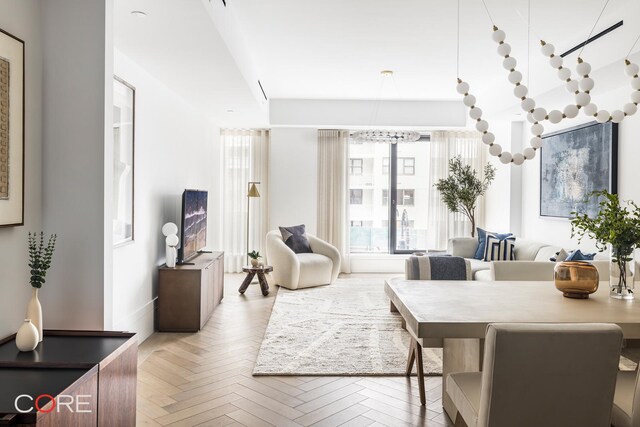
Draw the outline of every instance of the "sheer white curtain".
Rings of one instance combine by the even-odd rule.
[[[348,175],[347,171],[348,153],[348,143],[349,133],[345,130],[318,130],[318,201],[317,236],[333,245],[339,250],[342,259],[341,266],[341,272],[350,272],[348,232],[349,228],[348,219]]]
[[[428,231],[427,235],[428,249],[445,249],[449,238],[471,235],[470,221],[461,213],[453,214],[448,210],[434,184],[440,179],[448,176],[448,163],[451,158],[460,155],[464,164],[469,164],[481,175],[485,164],[483,145],[481,141],[481,136],[478,132],[464,131],[436,131],[431,133],[431,140],[429,144],[430,173],[429,186]],[[484,222],[484,201],[482,197],[478,203],[476,214],[476,224],[481,226]]]
[[[260,198],[249,198],[250,219],[249,230],[249,250],[259,250],[264,257],[265,251],[265,237],[268,230],[268,217],[269,187],[268,178],[270,134],[268,130],[246,130],[224,129],[220,131],[223,151],[223,210],[222,223],[223,237],[222,241],[225,254],[225,273],[241,272],[242,265],[246,264],[247,243],[247,202],[248,182],[253,181],[260,181],[257,187],[260,194]]]

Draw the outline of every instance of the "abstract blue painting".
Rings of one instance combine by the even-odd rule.
[[[617,193],[617,124],[610,122],[600,124],[592,122],[543,136],[543,146],[540,151],[541,164],[540,187],[540,215],[546,217],[573,218],[572,212],[586,213],[591,217],[595,216],[599,210],[599,200],[589,196],[592,192],[606,189],[612,193]]]

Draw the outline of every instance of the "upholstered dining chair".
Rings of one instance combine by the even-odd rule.
[[[273,281],[278,285],[290,289],[297,289],[331,284],[336,280],[340,271],[341,259],[339,251],[332,245],[310,234],[306,234],[312,253],[296,253],[286,245],[279,230],[273,230],[267,233],[266,242],[267,261],[273,266]]]
[[[405,260],[405,280],[472,280],[473,274],[470,261],[461,257],[436,255],[430,256],[417,256],[413,255]],[[411,332],[411,338],[406,369],[406,376],[411,376],[415,364],[420,396],[421,405],[426,405],[425,385],[424,382],[423,351],[423,347],[432,348],[443,348],[443,340],[436,338],[427,340],[423,339],[417,339]],[[391,301],[391,312],[397,312],[398,310]],[[406,329],[404,318],[401,325]]]
[[[640,368],[636,371],[622,371],[618,372],[617,380],[613,404],[611,425],[615,427],[640,427],[640,382],[639,384]]]
[[[483,372],[451,373],[446,378],[447,393],[457,409],[456,425],[466,425],[470,427],[522,427],[557,426],[604,427],[610,424],[622,338],[622,331],[617,325],[603,324],[492,324],[488,326],[485,341]]]

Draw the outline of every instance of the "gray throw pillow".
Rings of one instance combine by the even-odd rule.
[[[307,238],[304,224],[301,225],[288,227],[279,227],[284,243],[292,250],[297,254],[304,253],[311,253],[313,252],[310,246],[309,242]]]

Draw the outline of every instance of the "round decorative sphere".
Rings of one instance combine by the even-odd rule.
[[[590,116],[594,116],[597,114],[598,108],[597,110],[597,105],[593,103],[590,103],[582,107],[582,112],[583,111],[585,115]]]
[[[511,52],[511,46],[507,43],[503,43],[498,46],[497,51],[500,56],[504,56],[504,57],[508,56]]]
[[[463,82],[458,83],[456,87],[457,92],[463,95],[469,92],[469,84],[463,81]]]
[[[580,81],[579,86],[582,91],[586,92],[590,91],[594,88],[594,84],[595,84],[593,79],[589,77],[586,77],[581,80]]]
[[[579,111],[578,107],[570,104],[565,107],[563,111],[564,115],[568,118],[574,118],[578,115]]]
[[[178,239],[177,235],[173,234],[166,237],[165,241],[166,243],[166,245],[173,247],[177,246],[179,242],[179,237]]]
[[[566,87],[567,91],[571,93],[575,93],[578,92],[579,88],[579,82],[575,80],[571,80],[566,83]]]
[[[591,99],[591,97],[589,94],[582,92],[575,94],[575,101],[576,105],[581,106],[585,106],[590,103]]]
[[[489,126],[488,122],[484,120],[481,120],[476,122],[476,129],[480,132],[484,132],[488,130]]]
[[[528,147],[523,150],[523,154],[525,158],[529,160],[535,158],[535,155],[536,153],[534,149],[530,147]]]
[[[524,85],[520,84],[522,85],[517,85],[514,89],[514,94],[516,97],[522,99],[520,98],[526,97],[526,96],[528,92],[528,88]]]
[[[517,62],[516,58],[512,57],[508,57],[503,60],[503,67],[508,70],[512,70],[516,68]]]
[[[534,119],[539,122],[545,120],[547,113],[545,109],[540,107],[534,110],[532,114]]]
[[[531,126],[531,133],[534,135],[538,136],[542,134],[544,130],[544,128],[542,124],[537,123]]]
[[[490,154],[494,156],[499,156],[497,155],[501,154],[502,150],[501,146],[498,144],[494,144],[490,146],[489,149]]]
[[[474,95],[468,94],[463,99],[463,103],[468,107],[474,106],[476,101],[476,99]]]
[[[599,123],[604,123],[608,121],[611,116],[609,112],[605,110],[600,110],[596,115],[596,121]]]
[[[581,62],[576,65],[576,73],[580,76],[588,76],[591,71],[591,67],[589,63],[585,62]]]
[[[488,144],[486,145],[493,143],[495,140],[495,136],[493,133],[489,132],[486,133],[482,135],[482,139],[483,143]]]
[[[563,114],[561,111],[557,110],[553,110],[548,113],[548,115],[549,121],[554,124],[559,123],[563,118]]]
[[[469,110],[469,115],[472,119],[476,120],[482,117],[482,111],[479,107],[475,107]]]
[[[538,121],[534,119],[536,118],[534,118],[532,113],[528,113],[527,116],[527,121],[528,121],[533,124],[537,122]]]
[[[631,87],[636,90],[640,90],[640,78],[638,77],[634,77],[631,81]]]
[[[614,110],[611,114],[612,121],[615,123],[619,123],[623,120],[625,116],[623,111],[619,110]]]
[[[542,145],[542,140],[541,138],[536,136],[530,140],[530,143],[531,147],[536,148],[540,148]]]
[[[512,84],[516,84],[521,82],[522,78],[522,75],[520,71],[514,70],[509,73],[508,79]]]
[[[526,98],[521,102],[521,106],[523,110],[529,112],[535,109],[535,100],[531,98]]]
[[[512,155],[513,161],[513,163],[516,165],[521,165],[523,164],[525,159],[522,153],[516,153]]]
[[[631,93],[630,97],[632,102],[637,104],[640,103],[640,91],[635,91]]]
[[[511,162],[512,158],[512,154],[509,152],[504,151],[506,152],[502,152],[499,158],[500,160],[503,164],[507,164]]]
[[[625,72],[628,76],[632,77],[638,74],[640,67],[637,65],[633,63],[631,63],[625,67]]]
[[[497,29],[499,30],[495,30],[492,34],[492,39],[495,41],[493,42],[499,43],[504,41],[506,36],[505,32],[503,30]]]
[[[546,56],[550,56],[553,54],[554,54],[555,49],[553,45],[547,43],[541,47],[542,54]]]
[[[563,66],[563,58],[560,56],[554,56],[550,58],[549,62],[552,68],[556,68],[557,69]]]
[[[571,76],[571,70],[568,68],[562,68],[558,70],[558,76],[561,80],[565,81],[569,79]]]
[[[165,237],[167,237],[171,235],[177,235],[178,231],[178,228],[176,224],[171,222],[167,222],[169,223],[164,224],[162,228],[162,232]]]
[[[624,113],[629,116],[635,114],[637,111],[637,106],[633,103],[628,103],[624,105],[623,110]]]

